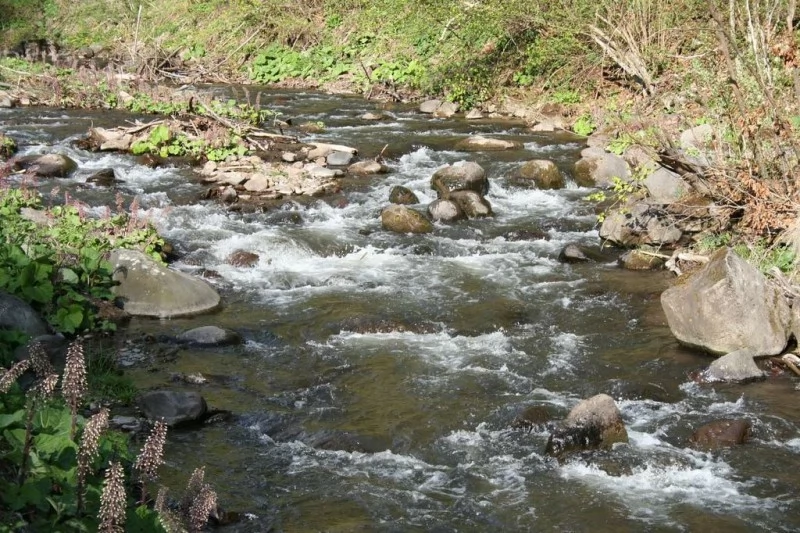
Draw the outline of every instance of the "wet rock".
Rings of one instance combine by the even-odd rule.
[[[380,174],[389,173],[389,167],[376,161],[360,161],[350,165],[347,169],[347,172],[352,175],[360,176]]]
[[[227,186],[220,190],[218,197],[221,202],[228,204],[235,203],[238,198],[238,194],[236,190],[231,186]]]
[[[149,168],[157,168],[165,166],[167,163],[167,159],[151,153],[147,153],[136,157],[136,163]]]
[[[450,193],[454,191],[465,190],[471,190],[481,195],[487,194],[489,187],[489,183],[484,170],[479,164],[472,162],[462,162],[446,166],[437,170],[433,175],[431,179],[431,186],[437,193],[437,198],[448,198]]]
[[[94,173],[86,179],[86,183],[89,183],[104,187],[112,187],[117,181],[116,175],[114,169],[110,168],[105,169],[102,169]]]
[[[384,119],[384,116],[379,114],[368,112],[360,116],[361,119],[364,120],[372,121],[376,121]]]
[[[137,402],[140,408],[148,420],[154,421],[163,420],[170,426],[203,421],[208,409],[205,399],[197,392],[185,392],[166,390],[147,391],[141,395]]]
[[[378,450],[370,450],[365,447],[360,438],[350,432],[335,430],[324,430],[308,436],[303,439],[307,445],[313,448],[324,450],[338,450],[350,453],[356,452],[365,453],[373,452]]]
[[[574,170],[574,179],[578,185],[586,187],[613,187],[615,177],[627,182],[631,180],[631,171],[626,161],[620,157],[610,153],[605,153],[601,155],[589,157],[584,157],[575,163]]]
[[[316,133],[321,133],[325,131],[325,127],[324,123],[320,122],[305,122],[297,125],[297,129],[302,132],[311,134]],[[283,123],[282,127],[290,126],[292,123]]]
[[[530,432],[536,429],[542,428],[549,422],[555,418],[552,408],[542,405],[534,405],[526,408],[511,422],[511,427],[515,429],[522,429]]]
[[[215,326],[203,326],[183,332],[176,337],[179,342],[195,345],[208,346],[224,346],[238,344],[242,343],[242,338],[237,332]]]
[[[428,233],[433,231],[433,225],[423,214],[416,211],[405,206],[393,204],[382,210],[381,217],[382,227],[387,230],[399,233]]]
[[[392,188],[389,197],[389,201],[394,204],[409,205],[418,204],[419,200],[416,194],[409,189],[403,186],[396,186]]]
[[[689,439],[690,445],[696,448],[707,450],[740,445],[746,443],[750,436],[751,430],[751,424],[749,420],[741,419],[724,419],[711,422],[698,428]]]
[[[579,246],[575,244],[568,244],[559,252],[558,260],[563,263],[573,263],[586,262],[590,260]]]
[[[16,141],[12,138],[0,132],[0,161],[6,160],[12,156],[17,150],[17,145]]]
[[[556,189],[562,189],[565,185],[565,179],[553,161],[545,160],[532,160],[523,164],[512,178],[512,184],[524,187],[534,187],[545,190]]]
[[[754,360],[756,353],[752,348],[743,348],[731,352],[717,359],[710,364],[709,367],[700,374],[700,381],[708,383],[718,382],[741,383],[763,379],[765,375],[757,365]]]
[[[186,383],[192,385],[204,385],[208,383],[208,379],[199,373],[186,374],[180,373],[170,373],[169,378],[171,382],[179,382]]]
[[[421,334],[433,333],[437,330],[436,326],[428,323],[413,322],[409,322],[393,319],[378,318],[371,316],[362,316],[348,319],[334,326],[335,332],[345,331],[362,334],[386,333],[399,332],[411,332]]]
[[[466,113],[465,118],[467,120],[476,120],[483,119],[484,117],[483,113],[479,110],[475,108],[473,108]]]
[[[534,132],[553,132],[556,130],[556,126],[554,122],[547,120],[541,121],[536,123],[531,129]]]
[[[250,268],[256,265],[260,259],[259,255],[254,253],[243,250],[236,250],[229,255],[226,259],[226,263],[232,266],[240,268]]]
[[[327,156],[326,159],[327,164],[331,166],[347,166],[353,161],[354,155],[349,152],[334,151]]]
[[[449,193],[449,199],[457,204],[463,212],[469,218],[481,218],[493,216],[491,205],[483,196],[472,190],[460,190]]]
[[[791,318],[789,306],[781,291],[771,284],[761,272],[741,258],[730,247],[717,252],[705,266],[677,282],[662,294],[661,301],[669,326],[674,336],[683,344],[713,353],[724,354],[746,348],[753,350],[753,355],[774,355],[780,353],[786,345],[790,334]]]
[[[523,145],[518,142],[501,139],[490,138],[478,135],[472,135],[456,143],[454,149],[461,151],[499,151],[515,149],[520,149]]]
[[[442,105],[442,101],[437,99],[434,99],[425,101],[420,104],[419,111],[426,114],[432,114]]]
[[[142,430],[142,421],[138,418],[134,416],[120,415],[115,415],[109,421],[110,427],[120,430],[136,433]]]
[[[628,270],[652,270],[660,268],[664,265],[666,259],[652,253],[647,253],[643,250],[635,249],[626,252],[618,259],[619,265]]]
[[[600,394],[582,401],[571,410],[561,427],[553,431],[547,443],[545,453],[552,456],[561,457],[573,452],[603,448],[608,449],[615,443],[628,442],[628,436],[620,412],[612,398],[605,394]]]
[[[442,118],[450,118],[458,112],[459,108],[459,104],[452,102],[442,102],[439,106],[433,113],[435,117]]]
[[[466,215],[455,201],[444,199],[437,199],[428,205],[427,210],[428,214],[432,220],[448,223],[458,221],[466,218]]]
[[[140,251],[117,249],[112,252],[109,259],[114,268],[114,281],[120,283],[112,289],[116,297],[122,300],[124,310],[134,316],[147,316],[165,318],[195,315],[216,309],[220,303],[220,297],[216,290],[203,280],[167,268],[154,262],[150,257]]]
[[[32,337],[49,334],[50,330],[47,324],[31,306],[16,296],[0,291],[0,329],[11,330],[18,330]]]
[[[67,177],[79,167],[76,162],[67,156],[62,154],[46,154],[44,155],[37,155],[25,156],[17,158],[14,165],[17,170],[23,169],[27,172],[43,178],[63,178]]]
[[[689,184],[677,174],[665,168],[659,168],[647,176],[643,183],[648,192],[651,201],[657,203],[670,204],[678,201],[689,192],[690,188]]]
[[[542,230],[530,230],[522,229],[520,230],[514,230],[504,233],[503,236],[507,241],[512,242],[532,240],[549,240],[550,236]]]

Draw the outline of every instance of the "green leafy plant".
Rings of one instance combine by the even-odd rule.
[[[0,213],[5,221],[0,228],[0,288],[25,300],[44,316],[57,330],[68,333],[97,328],[111,330],[115,328],[114,324],[97,318],[94,301],[112,299],[112,266],[104,257],[114,247],[138,248],[160,259],[158,251],[164,242],[150,224],[141,225],[125,213],[98,219],[89,219],[75,206],[56,206],[48,212],[49,224],[40,226],[22,217],[20,211],[22,207],[41,208],[40,199],[36,195],[20,189],[0,189]]]
[[[587,136],[594,132],[597,127],[590,115],[586,114],[579,117],[573,124],[572,128],[575,133],[582,136]]]

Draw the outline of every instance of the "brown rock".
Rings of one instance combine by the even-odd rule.
[[[247,268],[253,267],[259,260],[259,255],[243,250],[236,250],[227,257],[226,262],[234,267]]]
[[[400,233],[430,233],[434,229],[432,223],[421,213],[402,205],[396,205],[394,204],[387,207],[382,211],[381,216],[382,226],[388,230]]]
[[[415,193],[409,189],[403,186],[395,186],[391,191],[389,197],[389,201],[394,204],[407,205],[411,205],[419,203],[419,199]]]
[[[565,184],[565,179],[553,161],[545,160],[532,160],[525,163],[516,173],[511,181],[515,185],[526,187],[536,187],[540,189],[558,189],[563,188]]]
[[[751,425],[750,421],[743,419],[724,419],[711,422],[697,429],[690,438],[689,442],[693,447],[706,450],[739,445],[744,443],[749,439],[751,431]]]

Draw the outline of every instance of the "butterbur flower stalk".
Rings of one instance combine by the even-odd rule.
[[[216,494],[209,484],[204,484],[195,498],[189,510],[188,523],[190,532],[198,532],[202,530],[206,524],[210,515],[216,510],[217,500]]]
[[[145,482],[150,481],[156,481],[158,476],[157,472],[158,468],[163,462],[163,449],[166,441],[167,427],[166,423],[162,420],[155,423],[134,465],[134,469],[138,472],[142,490],[140,504],[147,503]]]
[[[31,367],[37,376],[41,378],[56,373],[53,367],[42,343],[40,342],[35,342],[30,345],[28,358],[31,363]]]
[[[195,469],[189,479],[181,502],[181,509],[184,514],[188,513],[188,512],[203,486],[204,484],[205,467],[201,467]]]
[[[0,393],[5,394],[17,380],[30,366],[30,361],[26,359],[18,362],[9,369],[0,371]]]
[[[126,497],[124,485],[124,474],[122,466],[119,462],[112,462],[106,472],[103,490],[101,495],[99,515],[100,523],[98,530],[101,533],[124,533],[124,528],[126,505]]]
[[[99,441],[103,431],[107,428],[109,419],[109,411],[104,408],[90,418],[84,427],[78,454],[77,481],[77,509],[80,514],[83,509],[83,499],[86,477],[90,470],[92,463],[99,453]]]
[[[86,373],[86,365],[82,345],[76,340],[69,345],[67,352],[65,369],[62,381],[62,392],[66,400],[70,407],[72,415],[71,433],[71,437],[74,441],[76,431],[77,415],[78,408],[81,404],[88,387]]]
[[[36,413],[38,404],[52,397],[53,393],[58,382],[58,375],[53,373],[40,380],[32,387],[28,391],[26,395],[27,397],[25,435],[23,447],[22,459],[18,475],[18,482],[20,486],[24,483],[27,473],[27,465],[33,440],[33,420]]]

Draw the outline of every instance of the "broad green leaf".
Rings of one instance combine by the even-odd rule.
[[[71,427],[71,414],[67,408],[44,407],[38,410],[34,418],[34,428],[39,431],[46,432],[50,434],[69,434]]]
[[[11,414],[0,414],[0,429],[4,429],[16,423],[23,421],[25,416],[25,410],[19,410]]]
[[[59,270],[59,272],[61,279],[64,283],[72,284],[76,284],[79,282],[79,278],[75,271],[69,268],[64,267]]]

